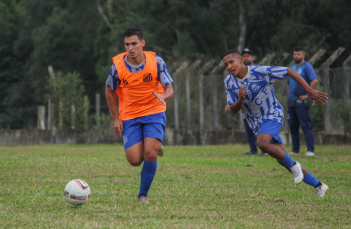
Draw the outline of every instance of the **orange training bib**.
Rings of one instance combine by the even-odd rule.
[[[164,93],[164,89],[159,80],[158,79],[158,73],[156,55],[154,52],[150,52],[144,51],[146,61],[143,70],[137,73],[131,73],[125,65],[124,58],[128,53],[123,53],[115,56],[112,60],[116,67],[120,81],[120,83],[116,91],[119,97],[119,107],[120,119],[124,121],[144,116],[158,113],[166,111],[166,107],[156,98],[152,92],[153,91],[159,94]]]

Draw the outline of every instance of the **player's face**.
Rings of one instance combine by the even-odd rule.
[[[249,53],[243,53],[242,56],[244,65],[252,65],[253,63],[253,55],[252,55]]]
[[[304,52],[302,51],[294,51],[293,54],[293,58],[295,63],[299,63],[304,60],[305,56]]]
[[[124,39],[125,48],[128,54],[131,58],[135,58],[142,54],[143,52],[143,48],[145,45],[145,40],[139,40],[138,36],[136,35],[132,35],[134,36],[126,37]]]
[[[241,69],[243,62],[243,58],[238,55],[234,54],[229,54],[223,58],[223,62],[226,68],[231,75],[235,77],[238,75]]]

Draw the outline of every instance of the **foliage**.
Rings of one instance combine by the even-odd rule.
[[[168,62],[173,64],[184,59],[192,60],[204,56],[218,59],[227,48],[237,48],[240,32],[239,14],[243,11],[246,28],[245,46],[251,48],[259,60],[269,53],[280,54],[284,52],[290,53],[295,46],[304,46],[308,57],[320,48],[324,48],[330,54],[340,46],[347,48],[342,57],[350,56],[351,18],[351,2],[347,0],[326,0],[296,1],[288,0],[280,1],[258,0],[246,2],[223,0],[196,0],[192,1],[166,0],[143,1],[139,0],[78,0],[74,1],[62,0],[1,0],[0,5],[0,65],[0,128],[20,128],[29,127],[36,123],[34,116],[37,106],[47,104],[44,98],[45,86],[35,86],[45,81],[48,65],[52,65],[55,70],[66,72],[78,71],[84,82],[93,81],[105,81],[112,63],[110,58],[124,51],[122,35],[126,28],[132,26],[139,26],[144,32],[146,43],[145,49],[154,51]],[[112,29],[105,23],[97,8],[97,1],[101,4],[103,13],[109,22]],[[340,66],[344,58],[339,58],[334,65]],[[28,96],[27,91],[32,91],[34,96]]]
[[[82,85],[82,81],[78,72],[70,72],[64,75],[62,72],[58,71],[53,78],[47,78],[47,89],[48,93],[46,96],[47,99],[51,99],[54,108],[55,114],[55,124],[58,128],[63,129],[61,128],[68,129],[73,127],[78,131],[83,131],[85,127],[84,126],[86,117],[84,117],[84,113],[88,107],[84,107],[83,97],[84,95],[84,86]]]

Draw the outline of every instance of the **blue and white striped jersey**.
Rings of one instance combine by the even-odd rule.
[[[253,132],[258,135],[260,124],[266,119],[274,119],[282,124],[284,116],[283,113],[283,108],[275,97],[274,92],[273,84],[275,81],[283,79],[287,77],[287,67],[256,66],[248,66],[248,72],[244,79],[239,79],[229,74],[225,79],[225,85],[227,97],[227,103],[231,104],[237,101],[239,97],[239,89],[243,87],[248,89],[242,106],[242,111],[245,116],[248,123]]]
[[[165,87],[172,83],[173,81],[168,70],[164,61],[161,57],[157,56],[156,57],[158,73],[158,78],[162,86]],[[106,83],[106,84],[109,88],[113,90],[117,90],[118,85],[120,81],[118,75],[117,70],[114,64],[112,64]],[[135,73],[139,72],[143,69],[145,65],[145,61],[138,66],[131,65],[127,60],[127,54],[124,58],[124,61],[126,66],[130,72]]]

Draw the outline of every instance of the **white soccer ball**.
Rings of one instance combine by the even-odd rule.
[[[66,200],[71,204],[76,205],[80,205],[86,203],[89,199],[91,193],[89,185],[84,181],[79,179],[76,179],[71,181],[66,185],[64,193]]]

